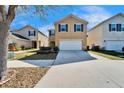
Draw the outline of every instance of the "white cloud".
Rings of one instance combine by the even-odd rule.
[[[37,28],[46,35],[48,36],[48,29],[53,29],[54,28],[53,24],[48,24],[50,25],[46,25],[42,27]]]
[[[88,29],[89,28],[91,28],[99,23],[112,16],[108,11],[103,8],[99,6],[85,6],[87,7],[82,7],[82,9],[81,10],[86,12],[86,14],[83,14],[79,16],[81,17],[88,21],[89,23]]]

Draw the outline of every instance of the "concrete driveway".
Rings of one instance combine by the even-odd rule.
[[[87,60],[94,60],[97,58],[92,57],[90,54],[85,51],[59,51],[59,52],[56,59],[54,63],[54,65],[68,64],[70,63],[83,62]]]
[[[83,56],[89,55],[95,60],[85,60],[81,59],[80,62],[76,62],[70,63],[67,64],[63,62],[58,60],[57,58],[58,62],[56,60],[56,64],[61,64],[62,65],[56,65],[51,68],[47,73],[39,82],[36,86],[37,87],[58,88],[77,88],[75,87],[82,88],[117,88],[124,87],[124,61],[110,60],[104,58],[90,53],[90,54],[87,53],[82,52],[87,55],[81,55]],[[72,55],[77,55],[79,52],[78,53],[74,51],[72,54]],[[62,56],[63,55],[59,55],[57,56],[61,56],[60,58],[64,60],[63,61],[66,61],[65,59],[61,58]],[[63,57],[68,59],[69,55],[68,53],[68,58],[66,55]],[[63,53],[63,51],[60,51],[60,53]],[[72,59],[70,55],[70,57],[69,59]],[[71,50],[70,53],[72,52]],[[73,57],[75,56],[71,56]],[[74,59],[76,58],[72,58]],[[62,62],[62,64],[60,63]]]

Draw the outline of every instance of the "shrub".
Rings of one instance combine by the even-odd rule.
[[[124,47],[123,46],[122,51],[124,51]]]
[[[21,49],[24,50],[25,48],[25,46],[21,46]]]
[[[53,49],[55,52],[59,51],[59,48],[58,47],[54,47]]]
[[[100,46],[93,46],[91,50],[95,51],[99,51],[100,50]]]
[[[53,48],[49,47],[40,47],[40,50],[51,50]]]
[[[26,47],[25,50],[32,49],[31,47]]]

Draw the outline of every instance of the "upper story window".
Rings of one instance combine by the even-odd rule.
[[[67,32],[68,30],[68,25],[66,24],[59,24],[59,32]]]
[[[74,32],[82,32],[83,30],[83,24],[74,24]]]
[[[55,30],[49,30],[49,36],[54,36],[55,34]]]
[[[109,24],[109,31],[124,31],[124,24]]]
[[[109,31],[116,31],[116,24],[109,24]]]
[[[116,24],[117,31],[121,31],[121,24]]]
[[[121,31],[124,31],[124,24],[121,24]]]
[[[28,36],[35,36],[36,35],[36,31],[32,30],[29,30],[28,32]]]

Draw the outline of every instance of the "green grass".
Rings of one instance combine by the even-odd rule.
[[[90,52],[103,57],[113,60],[124,60],[124,58],[119,57],[123,55],[122,53],[119,53],[111,51],[90,51]]]
[[[57,55],[57,53],[53,53],[43,54],[37,54],[37,52],[35,51],[26,51],[28,52],[15,53],[15,57],[11,59],[8,60],[44,60],[55,59]]]

